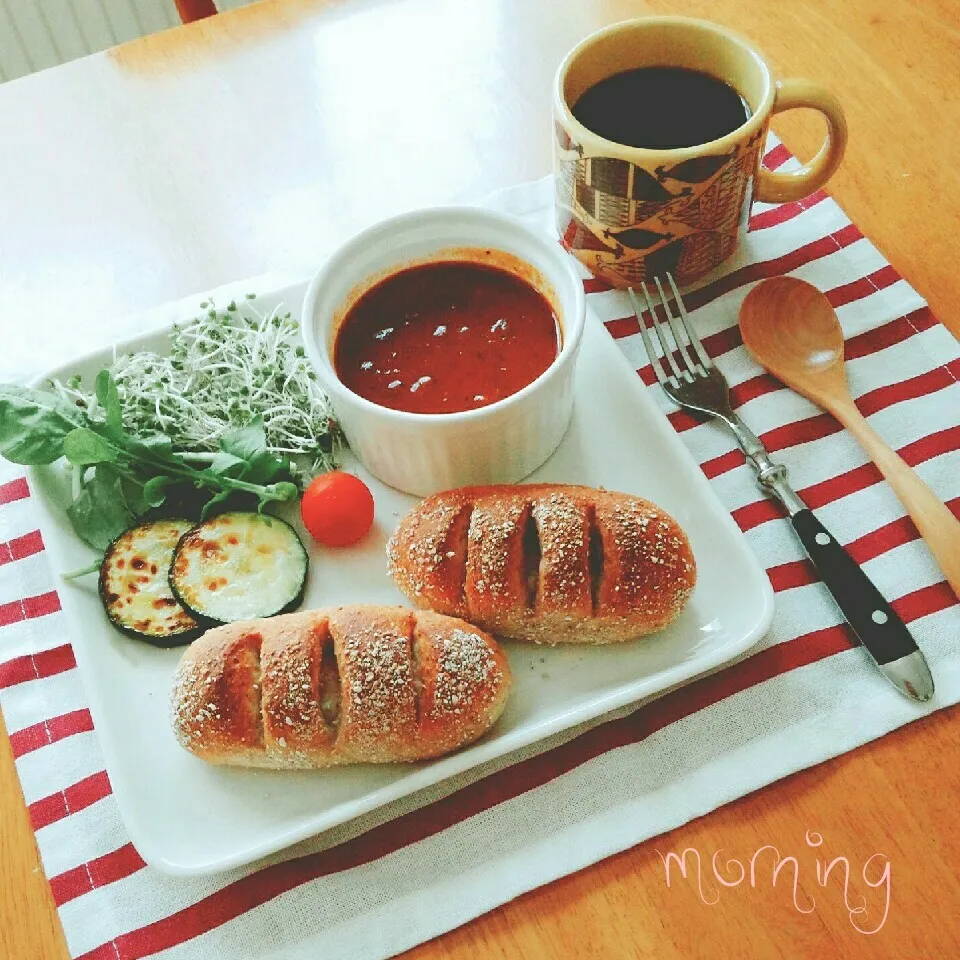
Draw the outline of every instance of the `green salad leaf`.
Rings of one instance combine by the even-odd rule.
[[[147,507],[152,508],[160,507],[166,500],[166,489],[171,485],[171,478],[164,475],[159,475],[151,478],[143,485],[142,492],[143,499]]]
[[[294,474],[295,470],[289,458],[277,456],[269,451],[263,421],[258,416],[249,425],[232,429],[220,439],[220,452],[211,464],[210,469],[219,472],[225,468],[229,475],[241,477],[249,482],[268,484],[277,479]],[[243,464],[243,468],[239,473],[231,472],[235,463]],[[232,458],[231,466],[227,466],[228,458]]]
[[[96,407],[73,407],[58,395],[15,385],[0,385],[0,456],[24,465],[46,465],[64,456],[74,469],[74,497],[66,511],[79,538],[100,551],[148,510],[162,507],[172,489],[186,487],[199,491],[204,502],[203,515],[235,493],[255,497],[260,509],[273,502],[295,500],[299,494],[295,467],[289,459],[270,452],[261,420],[224,432],[219,452],[194,465],[187,454],[176,453],[169,438],[158,432],[137,435],[124,428],[117,388],[110,371],[102,370],[96,378]]]
[[[106,462],[116,461],[118,454],[117,448],[90,428],[84,427],[78,427],[67,434],[63,441],[63,453],[69,462],[76,466],[86,466]]]
[[[104,413],[104,430],[110,437],[119,437],[122,432],[122,408],[116,383],[108,370],[101,370],[95,379],[95,395]]]
[[[0,456],[14,463],[25,465],[52,463],[64,455],[64,440],[77,426],[83,426],[85,419],[80,411],[54,394],[15,385],[0,385]]]
[[[121,474],[101,465],[94,470],[92,478],[85,482],[80,493],[67,508],[67,513],[77,534],[91,546],[99,550],[105,550],[113,540],[134,524],[135,518],[123,495]]]

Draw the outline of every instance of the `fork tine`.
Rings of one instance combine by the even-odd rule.
[[[637,316],[645,349],[655,374],[661,385],[665,385],[669,378],[652,343],[647,330],[642,308],[633,288],[628,288],[628,293]]]
[[[674,357],[674,351],[664,325],[657,315],[655,307],[644,281],[641,287],[643,291],[658,339],[662,347],[663,356],[668,362],[674,376],[679,380],[685,378]],[[663,299],[661,294],[661,304]]]
[[[714,366],[713,361],[705,350],[690,320],[671,272],[667,272],[667,278],[672,290],[684,329],[704,368],[708,370]]]
[[[677,344],[677,351],[681,358],[681,362],[686,362],[689,370],[693,375],[702,375],[697,359],[691,350],[687,339],[685,339],[681,330],[681,324],[679,319],[670,308],[669,304],[659,277],[655,277],[654,281],[657,287],[674,339]]]

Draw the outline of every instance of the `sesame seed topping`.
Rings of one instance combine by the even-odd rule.
[[[412,676],[408,637],[398,629],[381,623],[351,633],[342,647],[341,682],[345,684],[344,723],[350,723],[354,738],[373,742],[402,725],[414,715]]]
[[[434,697],[434,713],[449,712],[461,714],[460,704],[474,702],[479,695],[485,702],[493,698],[503,678],[500,668],[485,639],[477,634],[457,628],[440,641]]]

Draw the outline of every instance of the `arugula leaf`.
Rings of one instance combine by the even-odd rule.
[[[294,475],[292,462],[286,458],[281,458],[265,449],[249,461],[249,468],[243,475],[243,479],[250,483],[267,484],[284,477],[288,478]]]
[[[155,508],[161,506],[166,499],[167,493],[165,488],[175,481],[171,478],[164,475],[158,475],[151,478],[143,485],[142,492],[143,499],[146,505],[151,508]]]
[[[288,501],[297,499],[300,492],[296,484],[288,481],[284,481],[268,485],[264,489],[265,493],[269,495],[270,500]],[[265,505],[263,496],[261,498],[261,506]]]
[[[220,473],[240,478],[252,483],[267,484],[283,476],[288,476],[292,474],[290,461],[271,452],[268,448],[263,422],[258,416],[246,426],[232,429],[221,438],[221,451],[211,465],[210,469]],[[230,455],[246,462],[246,467],[238,473],[234,464],[229,462],[224,455]]]
[[[220,446],[222,450],[244,460],[250,460],[266,448],[266,437],[262,419],[257,417],[245,426],[233,428],[221,438]]]
[[[146,460],[153,459],[168,460],[175,457],[169,437],[159,433],[154,433],[135,437],[126,437],[124,445],[128,452],[135,457]]]
[[[215,506],[223,502],[231,496],[232,491],[224,489],[217,493],[209,500],[203,506],[200,517],[201,521],[206,520]]]
[[[63,456],[63,440],[75,427],[84,425],[86,419],[82,412],[52,394],[15,385],[0,385],[0,455],[12,462],[24,465],[49,464]]]
[[[221,449],[215,456],[208,469],[213,473],[224,477],[241,478],[249,467],[247,461]]]
[[[91,429],[79,426],[67,434],[63,441],[63,453],[69,462],[78,466],[85,466],[105,462],[111,462],[117,460],[119,453],[116,447],[112,445]]]
[[[145,513],[151,506],[144,497],[144,483],[142,479],[128,469],[116,463],[103,462],[95,467],[102,481],[112,483],[114,476],[119,484],[120,494],[128,510],[133,517],[138,517]]]
[[[109,437],[118,438],[122,431],[122,409],[117,388],[109,370],[104,369],[99,372],[95,379],[95,393],[98,401],[104,412],[104,427]]]
[[[256,507],[261,514],[265,507],[271,502],[295,500],[299,497],[300,491],[296,484],[288,481],[283,481],[267,485],[253,485],[240,481],[231,488],[222,489],[206,502],[201,512],[201,520],[207,519],[213,508],[239,492],[254,495],[257,499]],[[250,506],[243,509],[253,509],[254,505],[251,501]]]
[[[98,550],[104,551],[113,540],[131,526],[135,519],[123,495],[121,475],[107,465],[98,465],[91,480],[85,483],[80,494],[66,509],[77,534],[88,544]]]

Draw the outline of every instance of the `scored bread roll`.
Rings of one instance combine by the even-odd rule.
[[[695,586],[696,566],[687,536],[674,519],[655,504],[635,496],[581,486],[554,484],[468,486],[427,497],[403,519],[387,546],[388,570],[399,588],[415,606],[466,619],[493,633],[512,639],[552,644],[621,642],[661,629],[680,613]]]
[[[296,613],[223,626],[210,630],[187,649],[177,670],[172,695],[173,728],[180,743],[198,757],[216,764],[288,768],[312,768],[351,763],[377,763],[426,759],[447,753],[475,740],[493,725],[504,707],[511,679],[505,653],[491,637],[460,619],[397,607],[355,605]]]

